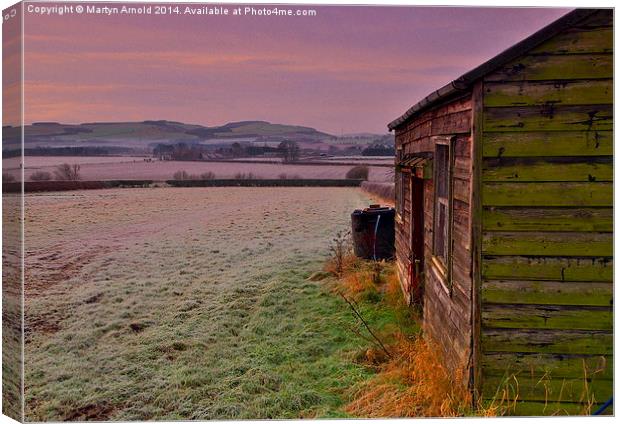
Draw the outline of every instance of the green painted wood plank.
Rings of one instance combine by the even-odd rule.
[[[600,53],[613,53],[613,28],[594,28],[592,29],[571,29],[555,36],[531,50],[529,53],[534,54],[547,54]]]
[[[613,208],[512,208],[490,207],[483,209],[483,229],[494,231],[580,231],[613,232]]]
[[[482,251],[484,255],[524,255],[547,256],[573,256],[582,257],[587,256],[602,257],[613,257],[613,233],[578,232],[487,232],[483,234]]]
[[[559,81],[563,80],[612,78],[613,72],[613,54],[608,54],[544,55],[529,55],[523,56],[503,66],[495,72],[485,76],[484,81],[513,81],[530,80],[534,81],[547,80]]]
[[[518,401],[515,403],[511,404],[505,414],[509,416],[528,416],[532,417],[541,416],[563,416],[590,415],[600,407],[605,402],[595,403],[590,406],[586,403],[553,402],[533,401]],[[613,408],[611,407],[606,410],[604,415],[613,415]]]
[[[521,304],[556,305],[612,306],[613,302],[613,282],[573,282],[551,281],[528,281],[506,280],[491,280],[482,282],[482,301],[486,303],[507,304],[519,303]]]
[[[505,131],[515,132],[522,131],[588,131],[613,130],[613,106],[609,104],[597,105],[557,106],[552,103],[540,106],[499,107],[485,108],[484,117],[484,132],[490,132],[494,131],[498,132]]]
[[[613,310],[609,307],[577,306],[549,305],[517,305],[491,304],[487,303],[482,305],[482,325],[487,328],[525,328],[550,329],[606,330],[613,328]]]
[[[485,353],[498,352],[512,352],[562,354],[613,355],[613,331],[597,331],[593,330],[585,331],[572,329],[568,330],[512,329],[503,329],[483,328],[481,332],[482,348]]]
[[[483,160],[482,179],[487,182],[589,182],[599,181],[606,182],[613,181],[613,156],[603,157],[563,158],[487,158]]]
[[[553,156],[557,157],[592,156],[613,155],[613,131],[550,131],[548,132],[506,132],[484,133],[483,138],[483,157],[542,157]]]
[[[482,206],[583,206],[587,207],[598,206],[613,206],[613,184],[606,182],[596,182],[592,183],[576,182],[505,183],[484,182],[482,186]]]
[[[488,376],[483,379],[483,394],[484,398],[493,397],[497,393],[505,392],[510,399],[545,401],[550,403],[561,402],[583,402],[591,395],[596,399],[603,402],[613,394],[613,381],[594,379],[590,381],[583,378],[573,379],[547,379],[533,378],[522,375],[517,376],[501,377]]]
[[[535,377],[547,376],[553,379],[558,378],[584,378],[584,377],[609,380],[613,379],[613,355],[580,355],[558,354],[528,353],[491,353],[482,355],[481,364],[484,376],[505,376],[514,374]]]
[[[560,105],[578,105],[613,104],[613,80],[577,80],[560,82],[552,81],[537,82],[533,81],[503,82],[486,82],[484,89],[484,107],[525,106],[537,106],[549,104]]]
[[[488,256],[483,258],[482,273],[484,280],[499,280],[503,279],[518,280],[582,281],[605,282],[613,282],[613,260],[609,258],[557,258],[510,256]]]

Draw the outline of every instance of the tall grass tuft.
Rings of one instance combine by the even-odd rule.
[[[410,338],[399,334],[395,342],[388,347],[392,353],[392,358],[384,364],[376,376],[362,385],[355,394],[354,400],[347,405],[346,411],[353,415],[373,418],[382,417],[453,417],[467,415],[471,408],[471,396],[461,376],[453,377],[440,362],[441,355],[437,347],[423,337]]]

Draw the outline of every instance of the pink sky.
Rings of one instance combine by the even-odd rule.
[[[40,16],[26,13],[25,38],[26,122],[53,121],[68,123],[165,119],[212,126],[240,120],[257,120],[309,126],[335,134],[354,132],[387,132],[386,124],[426,95],[566,13],[567,9],[372,7],[316,7],[291,5],[286,8],[311,8],[317,10],[317,17],[182,16],[106,16],[88,15]]]

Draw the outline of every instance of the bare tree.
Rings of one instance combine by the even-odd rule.
[[[231,153],[233,157],[239,157],[243,156],[244,152],[244,150],[240,143],[236,142],[233,142],[231,146]]]
[[[290,140],[284,140],[279,144],[278,149],[282,158],[283,162],[287,163],[299,161],[300,149],[296,141]]]
[[[206,180],[211,180],[216,179],[216,174],[210,171],[208,171],[201,174],[200,173],[199,179]]]
[[[173,179],[176,180],[189,180],[191,179],[189,174],[186,171],[182,170],[180,171],[178,171],[173,174]]]
[[[60,165],[56,166],[54,173],[56,179],[61,180],[76,181],[81,179],[80,172],[79,174],[80,169],[80,165],[76,164],[72,165],[65,163]]]
[[[341,277],[344,271],[346,257],[350,254],[352,248],[351,239],[351,231],[339,231],[333,239],[329,247],[330,250],[333,256],[332,261],[334,268],[334,272],[336,276]]]

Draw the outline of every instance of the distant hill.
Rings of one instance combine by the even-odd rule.
[[[136,149],[147,148],[154,143],[176,143],[180,142],[197,143],[220,140],[224,143],[231,143],[236,140],[259,141],[276,141],[284,139],[290,139],[302,142],[318,142],[332,137],[331,135],[308,127],[290,125],[274,124],[264,121],[250,121],[232,122],[221,126],[211,127],[164,120],[157,121],[129,122],[110,122],[74,124],[65,124],[54,122],[39,122],[25,127],[25,147],[33,147],[106,146],[113,146]],[[4,126],[3,131],[3,148],[18,148],[21,136],[19,127]]]
[[[313,128],[307,127],[277,124],[273,124],[265,121],[242,121],[240,122],[233,122],[219,127],[207,128],[200,128],[189,131],[188,133],[206,139],[248,138],[257,137],[274,137],[314,139],[322,139],[332,137],[330,134],[318,131]]]

